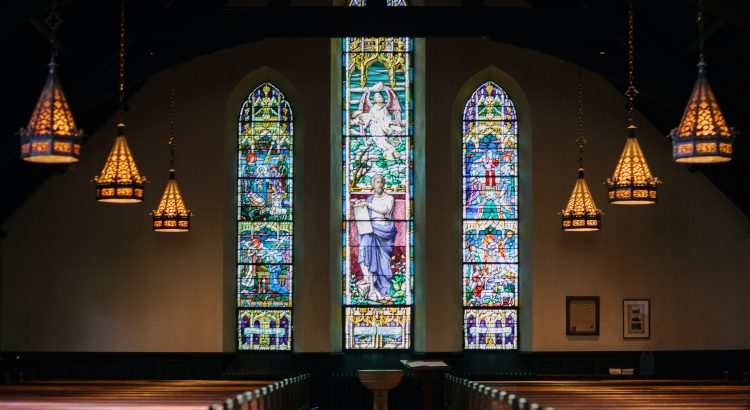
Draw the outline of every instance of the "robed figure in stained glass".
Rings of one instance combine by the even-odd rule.
[[[359,224],[365,229],[359,229],[358,236],[358,262],[364,278],[358,283],[358,287],[367,289],[366,298],[375,301],[390,302],[391,281],[393,274],[391,266],[391,261],[397,230],[393,220],[393,213],[395,201],[393,196],[384,191],[385,180],[382,175],[374,175],[373,180],[373,194],[367,197],[366,201],[358,200],[353,206],[366,209],[369,216],[369,224]]]

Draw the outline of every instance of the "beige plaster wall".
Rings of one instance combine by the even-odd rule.
[[[142,172],[151,179],[144,204],[123,206],[96,203],[90,178],[98,173],[114,138],[114,119],[97,131],[85,145],[81,162],[64,174],[51,177],[2,227],[7,231],[0,256],[0,348],[7,350],[50,351],[234,351],[234,136],[233,119],[244,95],[263,79],[276,83],[291,101],[295,114],[296,137],[295,350],[299,352],[335,351],[340,344],[335,332],[341,320],[336,311],[339,261],[331,248],[341,231],[335,212],[338,146],[331,144],[331,121],[339,116],[330,102],[337,86],[331,84],[330,39],[275,39],[226,50],[190,61],[177,67],[177,174],[183,194],[195,214],[192,232],[182,235],[152,234],[148,213],[155,205],[166,181],[169,72],[154,76],[130,100],[127,136]],[[420,313],[415,345],[419,351],[457,351],[461,350],[460,263],[460,168],[458,116],[466,98],[481,82],[491,78],[506,88],[519,107],[521,125],[522,209],[521,348],[535,351],[675,349],[738,349],[750,347],[750,310],[745,306],[750,277],[748,220],[703,176],[671,163],[669,143],[641,117],[639,139],[655,174],[665,180],[656,207],[617,207],[606,204],[603,180],[611,173],[625,139],[623,97],[601,77],[585,71],[585,131],[591,143],[586,147],[587,180],[605,214],[602,232],[590,234],[562,233],[557,212],[565,204],[576,176],[575,120],[576,66],[533,52],[477,39],[427,39],[424,50],[424,141],[416,150],[426,154],[417,166],[424,174],[424,197],[417,199],[416,209],[424,209],[420,238],[424,238],[416,307]],[[601,297],[601,335],[597,337],[565,337],[565,295],[597,295]],[[630,296],[652,299],[652,338],[647,341],[623,341],[621,300]]]

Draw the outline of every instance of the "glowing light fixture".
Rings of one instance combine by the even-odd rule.
[[[728,127],[720,108],[706,77],[706,64],[704,60],[704,44],[705,38],[702,0],[700,0],[697,20],[699,31],[699,52],[698,77],[680,123],[670,134],[673,146],[673,159],[680,163],[714,163],[731,161],[733,154],[733,145],[736,134],[733,128]]]
[[[582,71],[579,66],[578,77],[578,134],[576,142],[579,149],[579,161],[578,178],[575,184],[567,205],[565,209],[561,211],[562,219],[562,230],[573,232],[595,231],[599,230],[601,226],[601,219],[602,211],[597,208],[595,204],[584,177],[583,158],[583,147],[587,143],[583,131],[583,98]]]
[[[170,100],[170,126],[169,133],[170,161],[169,178],[164,192],[156,210],[152,211],[153,229],[156,232],[187,232],[190,228],[190,218],[192,215],[191,211],[187,209],[179,189],[175,176],[174,158],[175,144],[175,95],[174,86],[172,86]]]
[[[124,87],[125,29],[125,0],[121,0],[121,11],[119,55],[119,111],[120,119],[117,125],[117,136],[113,147],[99,175],[94,178],[96,185],[96,197],[98,202],[119,203],[137,203],[143,201],[145,177],[140,175],[134,159],[129,147],[125,135],[124,108]]]
[[[55,41],[55,31],[62,21],[54,11],[44,20],[51,31],[51,57],[47,80],[27,127],[20,129],[18,133],[21,141],[21,158],[26,161],[36,163],[60,164],[77,162],[79,158],[83,131],[76,128],[76,124],[57,75],[57,64],[55,60],[57,53]]]
[[[658,178],[652,175],[647,162],[638,142],[636,136],[637,127],[634,123],[635,99],[639,93],[634,84],[634,58],[633,35],[633,9],[632,0],[628,1],[628,37],[627,41],[629,85],[624,95],[628,98],[628,114],[627,123],[628,137],[612,177],[607,179],[609,202],[613,204],[630,205],[640,205],[657,203],[657,187],[661,182]]]

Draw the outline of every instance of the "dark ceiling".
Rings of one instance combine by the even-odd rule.
[[[240,7],[238,0],[130,0],[127,10],[127,96],[162,69],[207,53],[270,37],[336,37],[373,34],[384,35],[406,34],[416,37],[486,37],[490,40],[522,46],[577,63],[606,77],[615,86],[624,91],[626,0],[546,0],[508,1],[508,7],[484,7],[482,0],[464,0],[461,7],[434,7],[384,8],[372,0],[367,8],[327,7],[289,7],[289,0],[270,0],[268,7]],[[0,113],[0,163],[2,175],[8,176],[0,204],[1,224],[53,173],[65,172],[65,166],[44,166],[27,164],[19,159],[19,144],[15,132],[26,124],[44,82],[49,54],[49,32],[43,21],[54,5],[49,1],[28,0],[3,3],[0,9],[0,45],[5,64],[0,65],[4,106]],[[666,135],[678,123],[695,79],[697,57],[696,0],[635,0],[636,84],[641,93],[637,108]],[[91,133],[116,111],[117,52],[120,2],[112,0],[57,0],[55,7],[63,22],[58,31],[60,76],[78,125]],[[744,0],[706,0],[706,21],[708,74],[727,121],[738,130],[750,131],[750,105],[743,100],[750,97],[750,13]],[[690,169],[704,174],[750,218],[750,145],[741,133],[735,144],[735,159],[729,164],[694,166]],[[377,34],[368,30],[377,26]]]

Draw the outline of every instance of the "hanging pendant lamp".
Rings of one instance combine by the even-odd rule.
[[[661,182],[658,178],[652,175],[636,137],[637,128],[634,122],[635,100],[638,94],[634,84],[634,58],[633,35],[633,9],[632,0],[628,1],[628,37],[627,41],[629,85],[625,93],[628,100],[628,114],[627,123],[628,137],[612,177],[607,179],[608,191],[608,199],[611,204],[626,205],[638,205],[653,204],[657,202],[657,187]]]
[[[153,221],[152,227],[155,232],[187,232],[190,228],[190,219],[192,215],[191,211],[187,209],[179,189],[175,176],[174,158],[175,142],[175,93],[174,86],[172,86],[170,100],[170,119],[169,138],[170,156],[169,160],[170,164],[169,175],[167,185],[156,210],[151,213]]]
[[[55,60],[57,53],[55,38],[56,29],[62,21],[54,11],[44,20],[51,32],[51,57],[47,80],[27,127],[20,129],[18,133],[21,142],[21,158],[28,162],[53,164],[72,163],[79,161],[81,141],[84,134],[82,130],[77,129],[74,119],[57,75],[57,64]]]
[[[117,125],[117,136],[113,147],[99,175],[93,178],[96,185],[96,197],[98,202],[119,203],[137,203],[143,201],[145,177],[140,175],[125,136],[124,108],[124,90],[125,86],[124,77],[125,33],[125,0],[121,0],[121,11],[119,57],[119,121]]]
[[[672,139],[673,149],[673,159],[680,163],[714,163],[731,161],[733,154],[733,145],[736,134],[733,128],[728,127],[717,101],[706,77],[706,64],[704,60],[704,42],[705,36],[702,0],[700,0],[697,20],[699,31],[699,52],[698,77],[680,123],[668,136]]]
[[[579,149],[579,162],[578,177],[566,207],[561,213],[562,219],[562,230],[572,232],[597,231],[601,228],[601,219],[602,211],[596,207],[592,196],[590,192],[584,176],[583,159],[583,148],[587,141],[583,133],[583,104],[582,71],[579,66],[578,77],[578,109],[577,113],[578,125],[578,134],[576,142]]]

